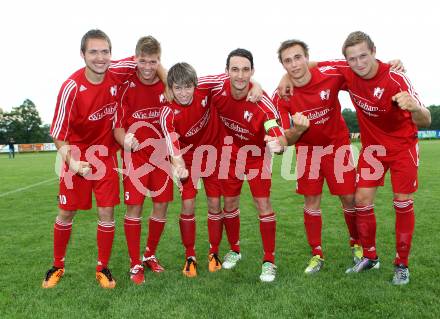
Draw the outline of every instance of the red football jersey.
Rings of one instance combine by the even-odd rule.
[[[68,141],[70,145],[75,145],[80,149],[82,158],[83,158],[88,147],[95,145],[102,145],[108,148],[110,154],[116,150],[116,146],[112,131],[113,127],[113,120],[118,104],[117,96],[120,85],[134,73],[135,67],[135,63],[130,59],[112,63],[101,84],[94,84],[88,81],[85,75],[85,68],[78,70],[63,83],[58,96],[57,103],[50,133],[53,138],[59,140]]]
[[[197,88],[195,89],[193,99],[190,105],[180,105],[174,101],[170,104],[162,108],[160,116],[160,122],[167,144],[170,155],[175,156],[180,154],[180,150],[185,148],[187,154],[191,155],[197,146],[204,145],[212,145],[217,147],[219,139],[219,128],[218,117],[215,110],[211,105],[211,93],[214,88],[222,84],[226,78],[223,74],[218,76],[213,76],[203,77],[199,79]],[[178,136],[178,140],[176,137],[176,132]]]
[[[121,92],[122,92],[119,106],[116,113],[115,128],[124,128],[126,132],[132,132],[141,144],[149,138],[158,139],[162,138],[163,136],[159,120],[162,106],[169,104],[164,95],[164,84],[160,81],[150,85],[142,83],[136,73],[123,86]],[[137,151],[144,155],[153,151],[151,147],[145,147]]]
[[[344,145],[349,143],[349,133],[345,122],[341,113],[341,106],[338,99],[338,93],[343,87],[345,82],[344,78],[336,68],[323,67],[310,69],[311,75],[311,80],[304,86],[294,88],[293,96],[287,101],[280,97],[275,90],[273,100],[280,114],[281,124],[284,129],[290,128],[290,117],[298,112],[302,112],[310,121],[310,127],[301,136],[295,145],[323,146],[332,145],[338,146]]]
[[[263,156],[265,146],[264,137],[266,133],[264,126],[266,121],[279,119],[278,112],[270,99],[265,92],[263,98],[257,103],[246,101],[246,97],[239,100],[234,99],[231,94],[230,81],[226,80],[223,85],[214,89],[213,104],[217,110],[223,129],[224,135],[233,137],[233,151],[238,152],[239,148],[246,145],[257,145],[261,150]],[[276,136],[280,136],[283,134],[279,126],[269,130],[269,135]]]
[[[406,91],[422,105],[419,98],[412,85],[405,74],[390,70],[390,66],[379,61],[379,66],[377,74],[371,79],[363,79],[355,74],[348,65],[345,60],[320,62],[319,65],[324,66],[328,65],[336,67],[346,79],[346,83],[351,99],[357,111],[357,116],[361,134],[361,139],[363,147],[371,145],[382,145],[391,153],[398,152],[404,149],[408,149],[417,142],[417,128],[413,121],[409,111],[401,110],[396,103],[392,101],[392,97],[399,92]]]

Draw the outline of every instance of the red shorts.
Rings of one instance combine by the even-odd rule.
[[[100,158],[100,163],[95,166],[92,164],[92,172],[85,177],[82,177],[69,171],[66,164],[64,165],[60,179],[58,199],[60,209],[71,211],[80,210],[87,210],[92,208],[92,191],[95,195],[96,202],[98,207],[113,207],[120,203],[119,196],[119,178],[117,170],[117,164],[116,153],[106,157]]]
[[[198,192],[200,179],[202,179],[207,197],[219,197],[222,195],[220,183],[218,176],[218,153],[213,145],[211,150],[208,154],[204,153],[198,154],[192,154],[188,153],[183,155],[186,167],[189,172],[189,177],[181,183],[180,189],[182,200],[191,199],[195,198]]]
[[[384,147],[379,153],[374,151],[374,147],[363,148],[359,157],[357,173],[357,187],[367,188],[374,187],[383,186],[386,172],[390,169],[392,187],[394,193],[409,194],[416,192],[418,185],[417,173],[419,161],[419,149],[417,143],[409,149],[397,153],[386,155]]]
[[[303,195],[318,195],[322,193],[323,184],[325,179],[331,194],[338,195],[354,194],[355,190],[356,173],[353,158],[351,147],[350,145],[344,145],[337,147],[305,146],[303,145],[296,147],[296,160],[298,178],[297,179],[296,192]]]
[[[247,159],[245,163],[243,161],[231,160],[228,171],[227,178],[220,178],[222,192],[223,196],[231,197],[240,196],[244,179],[247,179],[251,192],[253,197],[262,198],[270,197],[271,179],[272,170],[270,157],[261,157],[257,158]]]
[[[123,177],[124,195],[124,203],[128,205],[142,205],[147,195],[152,198],[152,201],[156,203],[173,201],[173,181],[171,171],[170,162],[163,160],[157,165],[149,163],[148,159],[150,155],[148,154],[143,154],[139,156],[141,154],[132,153],[131,158],[125,155],[123,157],[123,161],[124,173]]]

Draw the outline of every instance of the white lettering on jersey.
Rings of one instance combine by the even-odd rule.
[[[113,115],[115,112],[117,107],[117,103],[115,102],[108,104],[103,107],[89,116],[88,119],[91,121],[95,121],[100,120],[106,116],[109,115]]]
[[[205,127],[209,120],[210,116],[210,110],[208,109],[204,114],[199,120],[199,121],[194,124],[193,127],[191,127],[185,135],[186,137],[190,137],[196,134],[202,129]]]
[[[159,118],[160,114],[160,108],[146,108],[139,110],[134,113],[133,113],[132,117],[138,119],[144,120],[145,119],[150,119]]]

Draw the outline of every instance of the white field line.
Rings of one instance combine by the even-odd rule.
[[[4,197],[12,194],[27,190],[31,188],[37,187],[37,186],[52,182],[58,180],[58,177],[54,178],[53,178],[43,181],[24,187],[9,191],[4,193],[0,193],[0,197]]]

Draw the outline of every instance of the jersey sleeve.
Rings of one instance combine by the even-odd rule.
[[[133,56],[117,61],[112,61],[109,67],[108,71],[110,72],[122,83],[128,80],[136,71],[136,64]]]
[[[171,156],[177,156],[181,155],[180,150],[180,145],[177,134],[175,130],[174,123],[174,113],[172,109],[168,106],[163,106],[161,109],[160,119],[160,123],[163,134],[164,135],[168,151]]]
[[[273,94],[272,99],[273,103],[276,108],[280,118],[280,124],[283,129],[289,129],[291,125],[290,121],[290,117],[291,115],[289,111],[289,102],[280,97],[277,91],[277,89]]]
[[[264,93],[262,98],[257,104],[262,112],[264,113],[264,127],[268,135],[276,137],[284,135],[283,134],[282,128],[278,125],[279,115],[277,111],[270,98]]]
[[[212,92],[213,89],[217,89],[223,86],[224,82],[229,78],[226,74],[220,74],[218,75],[213,75],[201,77],[198,78],[198,84],[197,88],[201,90],[208,90]]]
[[[74,80],[70,79],[63,83],[63,84],[58,95],[54,116],[51,127],[50,134],[54,139],[65,141],[68,140],[70,131],[70,125],[72,110],[74,106],[76,100],[77,88],[77,84]]]
[[[424,106],[418,94],[415,90],[412,84],[407,76],[403,73],[390,70],[390,76],[393,81],[396,82],[401,92],[406,91],[410,94],[411,97],[415,99],[420,106]]]
[[[126,83],[123,87],[121,91],[122,92],[120,98],[119,104],[117,108],[115,117],[114,122],[114,127],[117,128],[125,128],[126,126],[126,118],[128,107],[128,95],[129,83]]]

